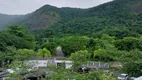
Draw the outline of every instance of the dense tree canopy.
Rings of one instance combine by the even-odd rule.
[[[86,47],[87,41],[89,38],[85,36],[70,36],[68,37],[62,38],[61,40],[61,44],[64,54],[67,56],[74,52],[81,50],[84,50]]]
[[[56,47],[61,45],[63,53],[66,57],[73,61],[73,68],[77,69],[82,67],[87,61],[93,61],[110,62],[117,61],[125,64],[122,66],[123,72],[130,74],[131,76],[135,76],[137,77],[142,75],[141,70],[142,64],[140,59],[142,58],[142,15],[141,11],[135,11],[137,7],[141,6],[141,0],[114,0],[114,1],[95,7],[87,9],[58,8],[51,6],[47,5],[38,10],[33,14],[31,14],[31,19],[27,18],[28,25],[30,25],[34,28],[33,26],[40,27],[44,24],[47,25],[42,27],[48,26],[48,28],[40,31],[41,30],[33,31],[35,33],[33,34],[22,26],[11,26],[6,30],[0,32],[0,66],[9,64],[13,61],[23,61],[29,59],[32,55],[32,57],[39,56],[44,59],[47,57],[54,56],[56,53]],[[65,80],[69,79],[84,80],[88,79],[93,80],[116,80],[110,75],[106,75],[99,71],[92,71],[88,73],[84,73],[80,74],[74,70],[56,69],[55,72],[50,79],[53,80]],[[47,41],[42,41],[43,39],[47,39]],[[40,19],[46,19],[41,21]],[[35,46],[38,48],[35,50]],[[49,26],[48,24],[49,21]]]
[[[131,61],[125,64],[123,69],[121,70],[125,70],[123,71],[127,73],[131,76],[137,77],[141,76],[142,72],[141,69],[142,71],[142,65],[141,60],[136,60],[138,61]]]
[[[41,56],[44,60],[46,57],[50,57],[51,55],[50,51],[45,48],[41,49],[37,52],[37,54],[39,57]]]

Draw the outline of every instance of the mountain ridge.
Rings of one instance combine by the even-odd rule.
[[[11,25],[23,25],[28,26],[29,29],[32,30],[46,29],[46,28],[50,27],[59,23],[65,23],[74,19],[79,18],[91,17],[98,16],[100,17],[106,15],[104,16],[113,17],[117,18],[119,16],[124,17],[130,17],[124,14],[129,14],[129,13],[133,15],[136,14],[141,14],[142,9],[140,8],[138,8],[142,6],[142,1],[140,0],[134,0],[136,1],[130,0],[115,0],[104,4],[102,4],[98,6],[86,9],[77,8],[73,8],[67,7],[60,8],[53,6],[49,5],[45,5],[42,7],[33,12],[26,15],[24,15],[21,17],[17,17],[10,20],[13,20],[13,22],[8,21],[7,23],[9,22],[13,24]]]

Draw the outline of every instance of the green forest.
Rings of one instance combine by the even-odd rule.
[[[105,75],[101,69],[97,70],[92,70],[89,72],[85,72],[81,73],[76,70],[81,67],[81,66],[89,61],[102,62],[110,63],[117,62],[122,63],[122,67],[113,69],[109,69],[119,72],[117,73],[124,73],[128,74],[133,77],[138,77],[142,75],[142,61],[141,63],[142,55],[142,9],[140,9],[142,2],[141,0],[114,0],[114,1],[103,4],[99,6],[86,9],[72,8],[57,8],[53,6],[47,5],[44,6],[31,15],[26,16],[25,20],[29,22],[24,22],[20,21],[17,25],[8,26],[8,28],[0,32],[0,70],[8,68],[16,69],[17,66],[22,65],[20,70],[25,70],[28,68],[22,63],[26,60],[29,60],[38,57],[42,57],[43,60],[49,57],[56,57],[56,47],[61,46],[65,57],[73,62],[73,66],[72,69],[65,69],[61,67],[57,68],[49,66],[49,69],[52,70],[51,72],[47,70],[50,76],[45,79],[38,79],[41,80],[118,80],[110,73]],[[6,76],[12,78],[16,78],[16,80],[21,80],[26,76],[16,74],[18,73],[14,73]],[[46,23],[46,19],[41,19],[44,17],[48,17],[50,23]],[[38,74],[42,70],[34,71],[34,74]],[[36,19],[39,14],[39,20]],[[31,71],[28,75],[33,73]],[[45,15],[47,16],[42,16]]]

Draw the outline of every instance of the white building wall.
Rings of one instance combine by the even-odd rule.
[[[51,60],[28,60],[30,61],[25,61],[26,65],[34,67],[47,67],[48,64],[51,64]],[[53,61],[52,61],[55,66],[57,66],[57,63],[65,63],[65,68],[68,69],[72,67],[72,61],[66,60],[55,60]]]

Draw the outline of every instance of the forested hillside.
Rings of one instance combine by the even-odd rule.
[[[142,3],[142,1],[140,0],[134,0],[136,1],[130,0],[114,0],[114,1],[107,3],[104,4],[96,7],[90,8],[86,10],[84,10],[83,14],[80,14],[80,17],[75,17],[77,18],[64,22],[65,21],[58,22],[58,23],[54,25],[47,29],[51,29],[54,33],[54,34],[59,36],[68,35],[74,35],[72,34],[81,35],[95,36],[94,37],[101,35],[99,34],[109,34],[109,35],[122,37],[129,36],[138,36],[142,33],[141,29],[142,21],[142,14],[140,9],[138,9],[140,11],[135,10],[137,9],[137,4],[140,7]]]
[[[77,34],[89,34],[88,31],[91,33],[92,33],[92,31],[96,31],[100,30],[101,32],[105,32],[106,34],[106,31],[102,31],[101,29],[105,27],[105,28],[110,27],[114,27],[118,28],[121,27],[125,28],[125,26],[128,32],[133,26],[137,27],[141,24],[142,10],[141,5],[142,7],[142,1],[140,0],[114,0],[114,1],[103,4],[96,7],[89,8],[87,9],[71,8],[67,7],[59,8],[53,6],[47,5],[46,5],[31,13],[17,17],[15,16],[5,15],[1,14],[0,20],[2,20],[0,24],[0,25],[2,28],[4,24],[15,25],[22,25],[29,26],[27,27],[31,30],[36,30],[48,28],[50,27],[55,32],[57,32],[54,34],[70,34],[78,32]],[[81,26],[81,30],[78,31],[76,31],[76,29],[78,30],[79,27],[79,30]],[[80,32],[82,31],[86,33],[84,33]],[[99,24],[100,22],[101,24],[101,25]],[[83,20],[83,24],[82,22]],[[129,29],[128,27],[129,25]],[[90,29],[91,31],[89,31]],[[77,26],[74,26],[75,25]],[[58,32],[60,33],[57,33]]]
[[[103,4],[96,7],[88,8],[89,9],[70,8],[66,7],[62,8],[53,7],[55,6],[46,5],[40,8],[32,13],[25,15],[20,16],[15,18],[15,15],[14,17],[6,15],[1,16],[0,13],[0,28],[4,26],[1,25],[8,23],[8,25],[13,25],[0,32],[0,70],[4,72],[4,69],[10,69],[16,72],[14,72],[4,76],[14,80],[21,80],[28,79],[27,77],[32,75],[38,79],[45,78],[49,80],[74,80],[72,79],[81,80],[116,80],[117,77],[120,77],[116,74],[125,73],[132,77],[138,77],[142,75],[142,14],[142,0],[114,0],[114,1]],[[65,69],[65,62],[62,63],[56,66],[49,64],[46,68],[42,69],[40,65],[40,68],[37,63],[33,65],[33,61],[29,66],[25,64],[25,61],[34,60],[32,59],[39,60],[49,60],[54,63],[54,61],[49,59],[55,58],[53,59],[62,57],[70,60],[68,64],[72,64],[70,69]],[[109,64],[109,68],[103,68],[91,67],[95,66],[93,62],[100,62],[105,64]],[[88,62],[92,64],[90,68],[85,66]],[[111,70],[105,73],[104,70]],[[20,73],[24,71],[25,74]],[[113,63],[115,63],[113,67]]]

